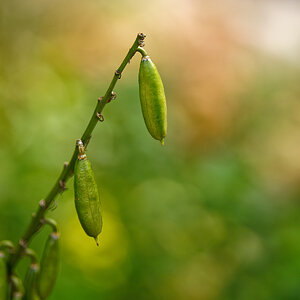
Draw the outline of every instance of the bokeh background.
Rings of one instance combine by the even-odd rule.
[[[88,150],[88,155],[94,169],[101,196],[104,224],[99,248],[85,235],[78,222],[74,206],[72,180],[67,183],[69,189],[57,198],[57,208],[48,214],[58,221],[61,234],[61,269],[54,292],[49,299],[119,299],[228,300],[300,299],[300,212],[299,207],[300,187],[300,1],[211,0],[163,0],[141,1],[1,0],[0,13],[0,158],[0,239],[11,239],[16,242],[29,222],[31,214],[56,180],[64,162],[68,160],[74,148],[75,140],[81,136],[98,98],[103,95],[113,75],[139,31],[146,34],[146,49],[159,69],[165,85],[168,107],[168,134],[164,148],[149,135],[144,124],[139,103],[137,78],[140,57],[134,57],[115,88],[118,98],[104,109],[105,122],[97,126]],[[30,244],[40,255],[49,231],[46,227]],[[23,275],[29,263],[25,259],[19,266],[19,273]]]

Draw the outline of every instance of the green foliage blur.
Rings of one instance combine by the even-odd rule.
[[[98,97],[103,95],[115,71],[139,32],[147,34],[145,47],[159,70],[165,85],[168,108],[168,133],[164,148],[149,135],[144,124],[139,103],[137,78],[140,57],[137,53],[116,85],[117,99],[106,106],[103,113],[105,120],[96,127],[87,153],[95,172],[102,204],[104,225],[99,247],[83,233],[75,212],[72,179],[67,184],[68,190],[56,199],[57,208],[47,214],[57,220],[61,234],[61,270],[53,293],[49,299],[106,299],[239,300],[300,299],[300,215],[299,204],[300,160],[299,117],[300,79],[299,56],[293,45],[297,37],[299,50],[299,32],[274,32],[268,28],[283,20],[288,22],[300,8],[296,1],[284,1],[289,4],[283,9],[277,1],[191,1],[175,0],[133,1],[0,0],[0,142],[0,239],[10,239],[17,243],[38,204],[55,182],[64,162],[68,160],[92,113]],[[45,228],[30,243],[40,256],[50,229]],[[25,259],[17,267],[23,277],[29,262]]]

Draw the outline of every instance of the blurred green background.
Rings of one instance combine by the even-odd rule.
[[[94,169],[101,196],[104,224],[99,248],[85,235],[78,222],[74,206],[72,180],[67,183],[69,189],[56,199],[57,209],[48,214],[58,221],[61,234],[61,269],[54,292],[49,299],[118,299],[227,300],[300,299],[300,212],[299,207],[300,185],[300,83],[300,6],[298,1],[223,1],[163,0],[141,1],[1,0],[0,13],[0,157],[0,239],[10,239],[17,242],[37,205],[54,183],[65,161],[70,158],[76,139],[80,137],[99,97],[103,95],[113,75],[139,31],[146,34],[146,49],[159,69],[165,85],[168,107],[168,134],[164,148],[148,134],[142,118],[138,95],[137,75],[140,57],[134,57],[115,88],[118,98],[104,109],[105,122],[97,126],[89,147],[88,155]],[[49,230],[45,228],[30,244],[40,255]],[[28,264],[26,260],[19,264],[19,271],[22,275]]]

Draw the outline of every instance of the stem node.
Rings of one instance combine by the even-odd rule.
[[[51,207],[50,205],[48,209],[50,210],[53,211],[57,208],[57,202],[54,200],[51,205]]]
[[[61,190],[61,194],[63,192],[67,189],[66,186],[66,182],[62,180],[60,180],[59,183]]]
[[[27,247],[27,243],[24,239],[20,239],[19,241],[19,245],[24,249],[28,248]]]
[[[138,35],[139,39],[138,44],[139,42],[139,46],[143,47],[145,45],[144,40],[146,37],[146,35],[142,33],[139,33]]]
[[[121,79],[121,72],[118,68],[115,72],[115,77],[116,75],[118,79]]]
[[[112,91],[111,93],[111,97],[108,99],[107,103],[111,102],[111,101],[116,99],[117,96],[115,92]]]
[[[98,120],[101,122],[105,121],[104,120],[104,119],[103,115],[98,112],[97,115]]]
[[[43,198],[39,203],[39,204],[42,209],[46,209],[46,202]]]

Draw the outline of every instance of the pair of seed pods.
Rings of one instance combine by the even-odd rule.
[[[79,154],[74,167],[74,182],[75,204],[78,217],[82,227],[88,236],[93,237],[98,245],[98,236],[102,230],[102,219],[99,196],[98,190],[91,165],[91,164],[87,158],[83,144],[81,140],[77,140],[77,145]],[[166,102],[163,84],[160,76],[155,65],[147,55],[143,55],[140,65],[139,74],[139,90],[141,106],[144,119],[147,129],[154,139],[161,141],[161,144],[164,145],[164,141],[167,131],[167,113]]]

